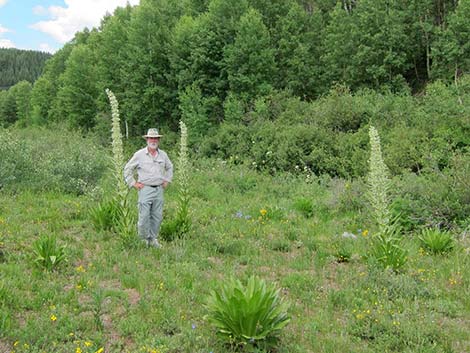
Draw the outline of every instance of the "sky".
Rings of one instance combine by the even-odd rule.
[[[0,48],[13,48],[43,51],[53,53],[59,49],[67,42],[71,40],[76,32],[82,30],[86,27],[91,28],[99,26],[100,21],[107,12],[112,14],[117,6],[125,6],[128,1],[132,5],[137,5],[140,0],[0,0]]]

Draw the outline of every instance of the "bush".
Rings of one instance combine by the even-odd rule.
[[[266,284],[264,280],[251,276],[245,288],[239,280],[232,279],[226,283],[221,285],[220,289],[214,290],[207,300],[208,320],[228,344],[243,347],[247,346],[251,349],[260,349],[269,350],[275,347],[280,330],[287,325],[290,320],[287,314],[287,305],[281,298],[274,286]]]
[[[452,228],[470,216],[470,186],[467,180],[470,172],[470,154],[463,154],[452,158],[450,167],[443,172],[436,170],[429,170],[419,175],[408,173],[393,179],[393,188],[395,200],[392,206],[392,214],[402,214],[402,226],[409,231],[421,227]]]
[[[384,159],[393,175],[409,172],[419,173],[426,168],[436,168],[441,171],[451,166],[453,153],[462,154],[470,144],[468,122],[469,107],[466,93],[470,90],[470,79],[466,76],[459,81],[459,89],[439,83],[430,84],[424,96],[381,94],[368,90],[359,91],[353,94],[345,87],[337,86],[330,94],[310,103],[287,96],[281,92],[257,100],[263,109],[244,107],[236,109],[235,118],[225,122],[204,140],[202,148],[204,155],[244,161],[258,169],[274,173],[278,171],[292,171],[297,168],[307,167],[316,174],[326,174],[347,178],[366,175],[368,141],[367,130],[371,123],[381,132],[384,150]]]
[[[34,128],[5,130],[0,130],[0,153],[2,157],[0,161],[0,183],[6,189],[18,189],[25,188],[39,191],[52,190],[74,194],[82,194],[95,187],[104,172],[107,161],[104,152],[96,147],[92,140],[83,137],[75,131],[70,131],[62,127],[56,127],[52,129]]]

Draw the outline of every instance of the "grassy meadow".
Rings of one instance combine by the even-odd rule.
[[[219,160],[200,160],[190,171],[192,229],[183,237],[163,242],[163,249],[150,249],[140,245],[128,247],[112,231],[96,231],[88,214],[103,195],[95,187],[78,196],[56,191],[30,191],[26,185],[16,190],[1,190],[0,198],[0,352],[72,352],[76,353],[117,352],[226,352],[237,351],[221,342],[207,319],[206,300],[212,289],[234,276],[244,281],[254,274],[280,289],[280,294],[289,304],[290,323],[282,330],[276,352],[470,352],[470,240],[467,233],[455,234],[455,246],[447,254],[433,254],[424,249],[413,231],[404,235],[403,244],[409,259],[400,272],[385,270],[366,257],[374,231],[369,213],[362,203],[361,182],[319,177],[302,172],[271,175],[261,174],[241,165],[230,164]],[[34,243],[44,235],[54,235],[60,245],[65,247],[65,260],[50,272],[38,267],[34,250]],[[165,220],[171,219],[177,205],[177,186],[173,185],[166,191]],[[134,204],[137,195],[133,191],[131,198]],[[103,180],[100,188],[107,190]]]

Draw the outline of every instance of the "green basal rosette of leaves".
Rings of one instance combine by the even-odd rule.
[[[249,345],[266,349],[274,346],[281,330],[291,321],[287,314],[287,305],[281,298],[278,290],[274,286],[266,284],[264,280],[251,276],[248,281],[246,287],[238,280],[232,278],[218,289],[213,291],[207,300],[208,318],[209,322],[216,327],[219,334],[231,345]]]
[[[47,236],[43,236],[36,241],[33,245],[34,262],[35,262],[37,266],[42,268],[48,271],[50,271],[57,267],[61,263],[66,261],[65,247],[58,244],[55,236],[51,235]]]
[[[454,247],[454,239],[451,233],[447,231],[438,229],[424,229],[419,236],[419,240],[426,249],[435,254],[440,254],[450,252]]]

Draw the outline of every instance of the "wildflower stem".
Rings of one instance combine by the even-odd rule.
[[[375,127],[370,126],[369,132],[371,153],[370,152],[368,183],[368,194],[367,194],[369,201],[372,206],[372,210],[375,220],[379,227],[379,231],[383,230],[388,226],[390,221],[389,200],[388,194],[390,187],[390,181],[388,175],[388,170],[383,160],[379,135]]]

